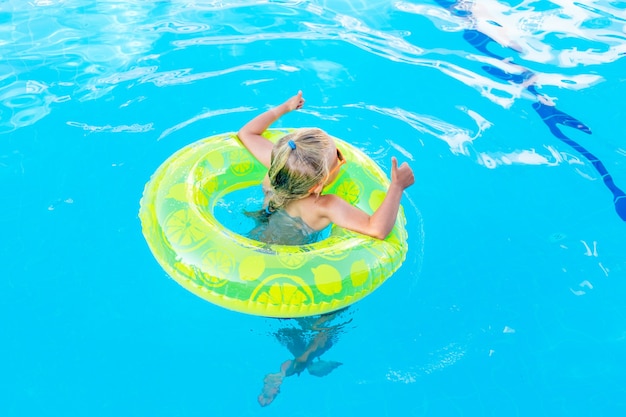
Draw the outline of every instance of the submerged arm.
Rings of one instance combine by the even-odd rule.
[[[271,161],[272,142],[261,136],[267,128],[282,116],[296,109],[300,109],[304,103],[301,90],[295,95],[280,105],[269,110],[257,116],[241,128],[238,133],[238,136],[243,145],[252,153],[255,158],[265,166],[269,168]]]

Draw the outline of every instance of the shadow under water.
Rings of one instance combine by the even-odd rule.
[[[344,317],[349,307],[334,312],[322,315],[290,319],[280,319],[281,327],[273,334],[280,344],[287,348],[293,357],[284,361],[280,366],[279,372],[269,373],[264,377],[262,390],[258,397],[258,401],[261,406],[267,406],[275,399],[285,378],[295,375],[299,375],[306,371],[311,375],[318,377],[323,377],[329,374],[343,363],[331,360],[322,360],[321,356],[337,343],[345,325],[349,324],[352,320]]]

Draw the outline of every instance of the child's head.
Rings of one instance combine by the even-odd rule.
[[[278,209],[285,206],[290,202],[307,196],[318,186],[326,181],[329,173],[336,163],[337,153],[334,141],[330,136],[320,129],[300,129],[279,139],[273,147],[271,157],[271,164],[268,174],[274,192],[270,194],[270,210]]]

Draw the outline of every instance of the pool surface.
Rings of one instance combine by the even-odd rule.
[[[0,248],[0,416],[331,416],[623,416],[626,412],[626,376],[623,365],[626,348],[626,59],[626,2],[614,1],[394,1],[390,0],[166,1],[5,0],[0,2]],[[246,315],[214,306],[177,285],[156,262],[143,237],[137,211],[144,186],[159,165],[184,145],[214,134],[235,131],[255,115],[302,89],[307,102],[302,110],[286,115],[274,127],[316,126],[360,148],[389,173],[392,155],[412,164],[417,180],[403,198],[409,234],[407,259],[397,273],[372,294],[324,323],[311,319],[282,320]],[[224,203],[236,223],[243,207],[259,201],[252,191],[249,201]],[[306,355],[301,367],[280,381],[281,366]]]

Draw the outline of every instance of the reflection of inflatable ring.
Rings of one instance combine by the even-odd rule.
[[[155,257],[168,274],[189,291],[219,306],[245,313],[274,317],[298,317],[327,313],[349,305],[368,295],[390,276],[403,262],[407,250],[404,212],[401,208],[394,230],[384,241],[357,234],[332,225],[329,238],[315,243],[301,246],[271,245],[246,238],[223,227],[213,215],[215,206],[228,193],[260,183],[267,171],[240,143],[233,133],[214,136],[191,144],[174,154],[159,168],[145,187],[139,214],[144,235]],[[326,191],[338,195],[367,212],[373,212],[381,203],[389,182],[379,167],[359,150],[342,141],[336,141],[349,162]],[[264,133],[273,142],[292,129],[272,130]]]

